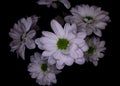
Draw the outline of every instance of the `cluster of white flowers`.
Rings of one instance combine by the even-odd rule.
[[[47,31],[38,32],[38,33],[42,33],[42,36],[37,38],[36,35],[36,28],[38,27],[37,23],[39,19],[39,17],[35,16],[36,15],[29,17],[20,19],[17,23],[15,23],[13,28],[10,30],[9,35],[13,40],[10,44],[11,50],[11,52],[16,52],[18,57],[21,57],[24,61],[27,54],[25,54],[25,48],[32,49],[34,49],[35,51],[34,55],[30,56],[30,60],[31,62],[28,66],[28,71],[29,71],[32,78],[36,78],[36,82],[40,85],[51,85],[57,83],[56,74],[60,73],[62,69],[63,69],[65,65],[70,66],[72,66],[74,62],[75,63],[81,65],[88,61],[93,63],[96,67],[98,64],[99,58],[101,58],[104,56],[104,52],[106,48],[104,47],[105,43],[105,41],[100,41],[100,37],[102,37],[102,33],[101,30],[105,29],[105,27],[110,20],[109,15],[108,17],[108,12],[104,11],[99,7],[86,5],[78,5],[75,7],[71,8],[70,13],[71,11],[71,15],[65,16],[64,17],[65,22],[64,27],[58,22],[60,20],[51,19],[50,25],[53,32]],[[48,7],[53,6],[53,7],[57,7],[56,1],[58,1],[62,3],[68,9],[68,11],[71,6],[69,1],[67,0],[39,0],[37,3],[40,5],[47,5]],[[35,50],[37,48],[43,52],[41,53]]]

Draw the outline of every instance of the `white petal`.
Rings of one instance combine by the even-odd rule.
[[[36,26],[37,23],[39,18],[41,18],[35,15],[33,15],[32,17],[31,15],[32,22],[32,26]]]
[[[77,45],[76,44],[72,44],[70,47],[70,51],[75,51],[77,49]]]
[[[26,32],[29,30],[32,24],[32,20],[29,16],[27,19],[23,18],[21,20],[22,25],[23,24],[25,28],[23,28],[23,31]]]
[[[20,34],[24,33],[23,32],[20,26],[22,25],[20,25],[15,23],[13,29],[14,27],[14,30]]]
[[[43,49],[50,51],[56,51],[57,49],[58,48],[54,45],[46,44],[47,45],[43,45]]]
[[[80,59],[76,59],[75,62],[75,63],[80,64],[80,65],[85,63],[85,59],[83,58],[78,58]]]
[[[43,30],[42,34],[47,37],[51,39],[53,39],[58,40],[57,36],[53,33],[52,32],[44,31]]]
[[[105,18],[107,16],[103,14],[98,16],[97,16],[96,20],[100,20]]]
[[[83,39],[86,37],[86,33],[84,32],[79,32],[77,35],[78,38]]]
[[[39,75],[36,73],[32,73],[31,76],[31,78],[35,78]]]
[[[56,78],[51,81],[55,84],[57,83],[57,79]]]
[[[39,40],[40,42],[44,44],[49,44],[47,43],[51,44],[55,44],[56,45],[57,40],[52,39],[45,37],[41,37]]]
[[[88,45],[86,43],[82,46],[79,47],[83,50],[81,51],[85,51],[84,52],[88,50]]]
[[[71,40],[71,42],[76,44],[80,45],[85,43],[83,39],[76,38],[76,39]]]
[[[76,52],[77,51],[70,51],[70,56],[73,58],[78,58],[78,56]]]
[[[89,30],[89,27],[86,31],[87,35],[91,35],[93,31],[91,27]]]
[[[73,16],[67,15],[69,16],[65,16],[64,20],[68,23],[71,23],[71,17]]]
[[[17,53],[20,57],[21,56],[22,59],[25,60],[25,46],[26,45],[22,44],[17,51]]]
[[[70,33],[65,37],[70,40],[71,40],[75,38],[76,37],[75,34],[71,33]]]
[[[99,58],[103,58],[104,56],[104,54],[102,53],[100,53]]]
[[[64,63],[65,62],[61,60],[57,60],[57,63],[55,64],[59,65],[63,65]]]
[[[63,28],[62,27],[56,20],[52,20],[51,23],[51,27],[52,29],[58,37],[63,37],[65,33],[64,32]]]
[[[49,81],[50,80],[54,80],[56,77],[54,73],[49,73],[48,76]]]
[[[75,24],[70,25],[69,23],[66,23],[64,27],[65,37],[68,38],[72,38],[68,36],[73,36],[73,34],[76,34],[77,29]]]
[[[100,39],[95,37],[91,39],[90,42],[91,44],[93,42],[94,45],[99,45],[99,43]]]
[[[105,43],[105,41],[101,41],[99,45],[99,47],[104,47]]]
[[[49,57],[48,59],[48,63],[51,65],[55,64],[56,62],[56,61],[53,57]]]
[[[40,5],[46,5],[51,4],[52,1],[48,0],[47,1],[43,0],[39,0],[37,3]]]
[[[65,62],[66,65],[71,66],[73,64],[74,60],[72,58],[68,57]]]
[[[56,64],[57,69],[61,69],[60,70],[64,68],[65,64],[61,65],[58,65]]]
[[[76,24],[69,25],[71,24],[67,23],[66,23],[64,27],[65,35],[67,33],[68,34],[70,32],[75,30],[76,32]]]
[[[56,3],[52,3],[51,6],[54,8],[58,8],[58,5]],[[48,7],[49,7],[49,6],[48,5]]]
[[[38,77],[37,75],[37,80],[39,80],[43,79],[44,75],[45,74],[39,73]]]
[[[31,17],[29,17],[25,20],[27,20],[26,31],[29,31],[31,27],[33,22],[32,21]]]
[[[41,55],[41,56],[40,60],[43,61],[48,60],[49,57]]]
[[[66,23],[64,27],[65,37],[67,37],[67,36],[71,30],[70,24],[68,23]]]
[[[35,52],[34,55],[30,56],[30,61],[34,63],[39,63],[40,59],[41,61],[40,57],[41,59],[41,54],[37,52]]]
[[[34,30],[32,30],[28,32],[26,36],[30,38],[30,39],[34,37],[36,35],[36,31]]]
[[[98,61],[93,61],[94,66],[97,66],[98,65]]]
[[[35,58],[37,58],[37,60],[40,59],[41,55],[40,53],[36,52],[34,54]]]
[[[74,22],[71,26],[71,29],[74,34],[77,34],[77,27],[75,23]]]
[[[55,59],[60,59],[61,55],[60,51],[56,51],[53,56]]]
[[[14,40],[10,43],[11,51],[13,52],[19,48],[20,44],[20,40]]]
[[[42,56],[52,56],[52,54],[56,51],[44,51],[42,54]]]
[[[15,33],[11,32],[9,32],[9,36],[14,39],[20,39],[20,34]]]
[[[79,57],[83,57],[84,54],[83,53],[81,49],[78,49],[76,52],[78,56]]]
[[[31,39],[26,39],[26,40],[25,44],[28,49],[33,49],[37,46],[35,46],[35,42]]]
[[[76,51],[78,47],[74,44],[73,43],[70,47],[70,56],[73,58],[78,58],[78,56],[76,52]]]
[[[99,29],[95,29],[94,32],[97,36],[101,37],[102,35],[101,31]]]
[[[71,7],[70,2],[67,0],[59,0],[63,5],[64,3],[64,6],[68,9]]]
[[[99,52],[103,52],[107,49],[104,47],[100,47],[102,48],[98,48],[97,51]]]
[[[37,38],[35,41],[36,45],[37,44],[39,49],[43,50],[43,45],[40,41],[40,38]]]
[[[108,24],[104,22],[100,22],[95,25],[95,26],[100,29],[105,29],[105,26]]]

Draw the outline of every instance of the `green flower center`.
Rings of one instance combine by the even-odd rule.
[[[60,38],[57,43],[57,45],[58,49],[62,50],[66,50],[69,44],[69,41],[68,40],[64,38]]]
[[[93,17],[89,16],[84,17],[89,20],[93,20]]]
[[[90,56],[91,55],[94,53],[95,49],[93,46],[90,46],[87,52]]]
[[[44,72],[47,71],[48,65],[47,67],[47,63],[46,65],[45,63],[41,65],[42,72],[43,70]]]
[[[83,18],[83,22],[88,23],[92,23],[94,19],[92,19],[94,18],[90,16],[86,16]]]

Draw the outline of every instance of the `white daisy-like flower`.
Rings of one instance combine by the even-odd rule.
[[[36,78],[36,82],[40,85],[48,85],[49,86],[53,84],[57,83],[56,77],[56,73],[57,74],[61,72],[57,70],[55,66],[56,65],[50,65],[48,64],[46,59],[44,59],[43,55],[42,57],[40,53],[36,52],[35,54],[34,52],[34,56],[33,54],[30,59],[31,61],[31,62],[28,66],[28,71],[29,71],[32,78]]]
[[[53,6],[51,7],[57,8],[57,6],[56,2],[60,2],[68,9],[71,7],[70,2],[67,0],[39,0],[37,3],[40,5],[47,5],[48,7]]]
[[[65,21],[71,23],[75,23],[77,25],[78,29],[78,31],[86,31],[87,35],[91,35],[93,33],[98,36],[101,37],[102,35],[101,30],[105,29],[105,27],[107,24],[107,22],[110,22],[110,19],[108,15],[108,12],[101,10],[101,9],[100,7],[85,5],[77,5],[76,7],[71,9],[71,13],[73,14],[65,17]]]
[[[98,38],[92,37],[94,38],[90,38],[86,40],[89,47],[88,51],[85,53],[85,55],[86,61],[90,61],[91,62],[96,66],[98,65],[99,58],[105,57],[104,56],[104,51],[107,49],[103,46],[105,45],[105,41],[100,41],[100,39]]]
[[[14,27],[10,30],[9,35],[13,40],[10,44],[11,50],[11,52],[17,51],[16,52],[19,57],[20,55],[22,59],[25,59],[25,48],[27,47],[29,49],[34,49],[35,47],[35,43],[33,39],[33,38],[36,34],[36,31],[32,28],[36,27],[36,24],[38,20],[38,17],[34,16],[30,16],[32,17],[28,17],[27,19],[23,18],[18,21],[18,24],[14,24]]]
[[[42,31],[43,37],[39,38],[36,39],[35,42],[38,46],[41,49],[45,51],[41,54],[44,56],[47,56],[50,63],[54,62],[55,64],[56,62],[56,66],[58,69],[62,69],[65,65],[71,66],[72,65],[74,61],[78,64],[82,64],[86,61],[85,60],[83,56],[84,54],[83,52],[87,51],[88,48],[86,43],[85,42],[84,38],[86,37],[86,33],[82,32],[76,33],[76,29],[77,29],[75,24],[70,25],[69,23],[66,23],[63,29],[62,27],[56,20],[52,20],[51,23],[51,27],[54,32],[54,33],[46,31]]]

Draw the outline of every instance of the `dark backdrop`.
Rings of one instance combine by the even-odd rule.
[[[38,16],[42,16],[39,21],[38,24],[41,28],[41,30],[50,30],[50,26],[49,24],[51,20],[52,19],[59,14],[62,14],[61,10],[69,12],[61,5],[61,8],[57,9],[48,8],[44,6],[40,6],[35,3],[38,0],[5,0],[3,4],[3,2],[1,2],[2,9],[0,14],[2,14],[0,17],[2,21],[0,30],[1,34],[0,33],[1,43],[1,52],[2,50],[1,57],[2,59],[0,60],[3,68],[1,68],[1,71],[5,72],[0,75],[3,76],[2,80],[4,80],[3,85],[1,86],[5,86],[5,84],[7,84],[11,86],[39,86],[35,81],[35,80],[30,77],[28,72],[27,71],[27,66],[29,62],[29,57],[26,57],[27,60],[23,61],[20,57],[19,59],[17,58],[15,53],[11,53],[10,50],[9,44],[11,41],[11,40],[8,35],[8,33],[13,26],[18,20],[18,19],[36,14]],[[119,67],[117,62],[119,57],[120,56],[116,56],[116,52],[117,52],[116,48],[119,48],[116,46],[118,40],[115,41],[115,40],[117,36],[119,40],[119,34],[117,35],[116,36],[117,32],[116,30],[119,28],[115,28],[114,23],[114,21],[116,21],[114,17],[114,10],[116,9],[113,9],[114,1],[100,0],[69,0],[71,1],[71,5],[74,6],[77,4],[84,4],[95,5],[101,7],[103,8],[101,9],[108,11],[110,14],[111,21],[103,32],[103,36],[102,39],[106,41],[106,44],[107,50],[106,50],[104,58],[100,59],[99,64],[97,67],[94,67],[92,63],[84,63],[86,64],[80,66],[75,64],[73,66],[69,67],[66,66],[62,71],[63,72],[59,74],[58,73],[57,78],[58,83],[52,86],[69,86],[67,85],[74,86],[83,86],[87,84],[93,86],[91,85],[99,86],[97,85],[102,85],[103,86],[105,83],[110,84],[116,84],[118,75],[117,74]],[[34,52],[31,52],[33,51],[29,52],[28,51],[28,55]],[[115,51],[115,53],[112,52]]]

